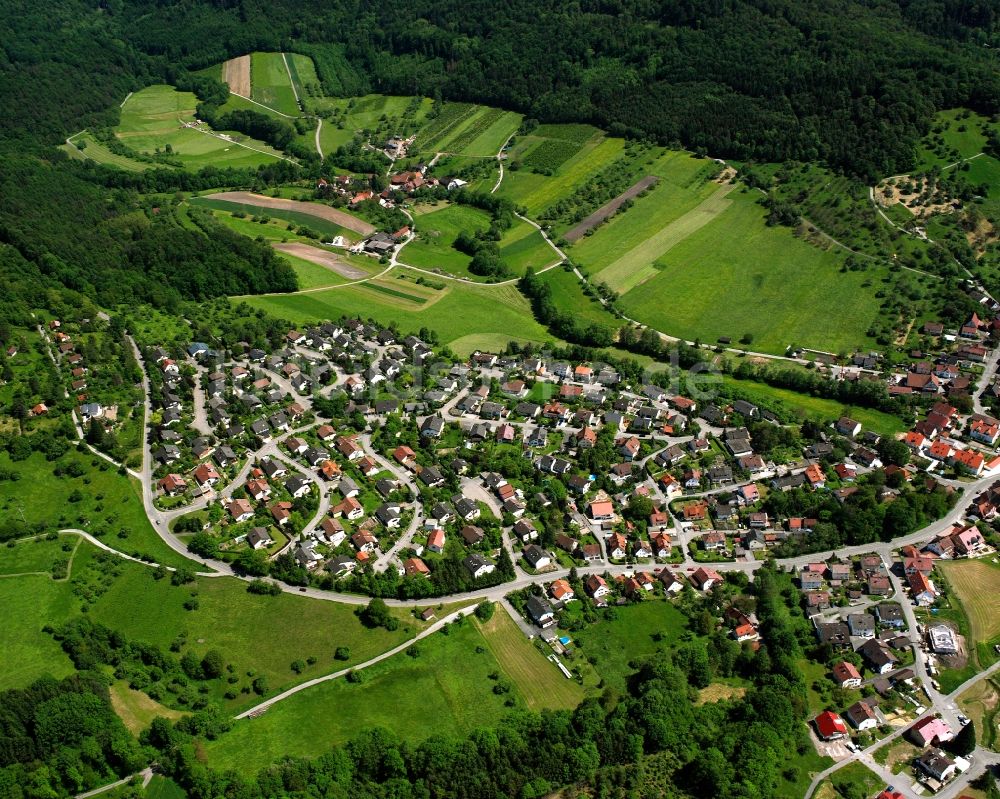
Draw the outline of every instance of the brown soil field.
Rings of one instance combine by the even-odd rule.
[[[231,92],[248,98],[251,93],[251,58],[249,54],[225,61],[223,67],[223,81],[228,84]]]
[[[276,250],[311,262],[324,267],[349,280],[355,280],[367,277],[367,273],[360,269],[342,261],[337,254],[299,242],[273,242],[271,246]]]
[[[639,181],[624,192],[592,213],[567,232],[564,237],[568,242],[574,242],[580,239],[591,229],[595,227],[610,217],[628,200],[632,199],[646,189],[654,185],[659,179],[654,176],[647,176]]]
[[[224,192],[205,195],[209,199],[220,200],[266,208],[293,211],[317,217],[334,223],[366,237],[375,231],[375,227],[347,213],[326,205],[278,198],[273,198],[248,192],[238,192]]]

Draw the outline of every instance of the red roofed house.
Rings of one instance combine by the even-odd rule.
[[[699,567],[691,576],[691,581],[699,590],[706,591],[710,590],[713,585],[723,581],[722,577],[719,573],[712,569],[704,567]]]
[[[405,576],[413,576],[418,575],[425,576],[429,576],[430,570],[420,558],[412,557],[404,561],[403,567]]]
[[[612,519],[614,516],[614,510],[612,500],[595,500],[590,503],[589,508],[589,513],[592,519],[596,521],[603,521]]]
[[[977,477],[982,471],[985,464],[985,460],[982,454],[977,451],[970,449],[956,451],[953,456],[953,462],[956,466]]]
[[[839,715],[831,711],[824,711],[814,719],[814,723],[817,733],[821,740],[827,741],[840,739],[848,736],[848,730],[846,725]]]
[[[550,587],[550,593],[553,598],[558,601],[567,601],[574,598],[574,591],[566,579],[560,579],[553,582]]]
[[[173,496],[186,490],[187,484],[183,477],[174,473],[167,475],[158,482],[158,486],[169,496]]]
[[[604,579],[599,575],[592,574],[588,576],[585,582],[585,589],[592,598],[597,599],[605,596],[610,593],[610,589]]]
[[[208,463],[203,463],[196,468],[193,473],[194,478],[200,487],[209,487],[214,485],[221,479],[220,476],[212,464]]]
[[[926,716],[918,721],[907,731],[907,735],[912,742],[921,747],[925,747],[930,744],[939,745],[951,740],[954,735],[949,725],[944,721],[934,716]]]
[[[860,673],[855,665],[846,661],[841,661],[833,666],[832,670],[834,681],[842,688],[857,688],[861,686],[862,682],[862,678]]]

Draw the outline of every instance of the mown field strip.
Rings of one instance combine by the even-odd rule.
[[[658,232],[620,257],[595,275],[596,281],[605,283],[615,291],[624,293],[634,288],[655,275],[657,270],[652,264],[677,244],[713,220],[732,203],[726,197],[734,189],[734,185],[722,185],[709,197],[690,211],[667,225]]]

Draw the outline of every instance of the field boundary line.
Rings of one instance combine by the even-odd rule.
[[[283,155],[278,155],[246,145],[232,139],[223,137],[221,134],[206,131],[193,124],[187,124],[180,120],[182,125],[205,135],[219,139],[221,141],[228,142],[252,151],[292,163],[297,165],[297,162]]]
[[[268,110],[278,115],[288,119],[294,119],[297,117],[286,114],[272,107],[253,99],[253,98],[233,92],[229,92],[234,96],[239,97],[252,103]]]
[[[286,53],[282,52],[281,54],[283,61],[295,99],[300,111],[303,110],[303,105],[297,91],[294,78],[292,76]]]

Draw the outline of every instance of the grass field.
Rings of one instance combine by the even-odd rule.
[[[133,94],[122,106],[121,121],[115,132],[119,139],[134,150],[147,153],[165,150],[169,144],[173,157],[187,168],[198,169],[207,165],[242,167],[270,163],[280,155],[265,143],[237,134],[231,135],[254,150],[184,126],[182,122],[193,121],[197,99],[193,93],[177,91],[173,86],[160,84],[147,87]]]
[[[975,113],[967,112],[963,109],[951,109],[937,114],[934,127],[940,126],[944,130],[939,134],[932,133],[921,142],[917,151],[917,171],[922,171],[934,166],[942,166],[952,163],[960,158],[969,158],[985,149],[986,139],[981,127],[994,125],[987,118]],[[934,140],[940,135],[941,143],[937,145]]]
[[[512,679],[529,708],[534,710],[551,709],[572,709],[584,699],[584,690],[578,683],[565,677],[524,635],[505,610],[498,606],[492,618],[484,624],[476,622],[488,644],[490,650],[508,676]]]
[[[379,128],[384,121],[387,126],[396,127],[401,125],[394,121],[402,119],[407,108],[414,99],[413,97],[374,94],[353,98],[313,98],[310,103],[322,109],[337,112],[336,120],[325,120],[320,135],[323,150],[328,153],[351,141],[358,132]],[[422,124],[433,104],[430,98],[420,98],[418,110],[408,124],[418,126]],[[399,129],[391,133],[401,133]]]
[[[736,340],[748,333],[754,337],[751,349],[781,354],[792,343],[836,352],[870,344],[865,333],[878,314],[878,300],[865,283],[881,276],[880,272],[839,272],[844,258],[832,251],[823,251],[795,237],[788,228],[764,226],[764,212],[752,195],[729,195],[733,204],[713,220],[673,246],[656,264],[659,274],[622,296],[621,305],[628,315],[667,333],[691,340],[714,341],[724,335]],[[822,308],[839,308],[837,314],[821,313]]]
[[[713,221],[731,205],[728,195],[735,186],[727,185],[719,187],[700,203],[666,225],[650,237],[623,253],[614,261],[595,275],[595,280],[605,283],[618,293],[626,293],[659,274],[654,262],[697,231]]]
[[[169,708],[157,702],[144,693],[130,688],[126,680],[118,680],[110,686],[111,703],[114,710],[128,729],[137,736],[150,725],[158,715],[174,721],[185,715],[179,711]]]
[[[297,324],[315,322],[347,315],[370,317],[382,323],[394,321],[403,329],[417,330],[424,325],[437,331],[443,343],[451,343],[469,336],[490,335],[489,341],[498,347],[509,341],[543,343],[552,339],[545,329],[534,320],[528,302],[513,285],[500,287],[480,286],[441,280],[447,287],[434,292],[434,300],[418,304],[400,300],[363,284],[314,292],[279,295],[239,297],[234,301],[242,301]],[[401,281],[391,276],[402,273],[416,279],[420,275],[404,270],[394,270],[387,279],[401,286],[404,293],[425,290],[411,280]]]
[[[68,584],[53,582],[49,576],[25,576],[0,579],[0,607],[4,608],[5,620],[0,629],[0,690],[25,686],[37,678],[47,674],[59,679],[73,672],[72,663],[52,637],[41,630],[47,624],[57,624],[68,617],[74,604]]]
[[[610,329],[620,328],[623,322],[615,317],[599,303],[584,294],[582,284],[575,274],[562,268],[555,268],[545,272],[540,278],[552,288],[552,300],[560,311],[575,315],[581,322],[601,324]],[[636,357],[628,354],[631,359]]]
[[[985,679],[978,682],[959,697],[958,702],[963,711],[975,724],[979,744],[996,751],[998,729],[997,722],[997,714],[1000,703],[1000,687],[993,679]]]
[[[78,528],[86,530],[114,548],[129,554],[149,557],[168,566],[193,566],[193,562],[177,554],[162,541],[148,521],[142,503],[139,481],[119,475],[115,469],[95,455],[70,451],[60,461],[65,465],[76,462],[86,470],[82,477],[57,477],[53,472],[54,464],[48,463],[39,452],[24,461],[12,463],[6,453],[0,453],[0,468],[11,469],[21,474],[21,480],[0,482],[0,511],[23,519],[29,525],[42,524],[47,531],[62,528]]]
[[[151,569],[126,563],[107,591],[90,607],[88,617],[123,633],[127,637],[167,648],[180,633],[187,634],[187,643],[181,654],[189,648],[200,656],[210,649],[218,649],[241,676],[251,671],[266,678],[271,692],[278,692],[297,683],[367,659],[406,640],[421,624],[402,612],[398,613],[403,623],[396,632],[364,628],[354,615],[354,607],[285,593],[274,597],[249,594],[244,582],[227,578],[200,578],[192,585],[176,587],[168,579],[156,580]],[[235,700],[226,700],[227,706],[236,711],[257,701],[254,694],[240,694]],[[289,666],[294,660],[316,657],[316,662],[297,676]],[[334,650],[340,646],[349,646],[351,658],[347,663],[333,660]],[[199,608],[186,611],[183,603],[196,591]],[[216,687],[220,694],[227,686]]]
[[[467,267],[471,260],[470,256],[454,248],[453,244],[462,231],[472,233],[489,228],[491,218],[484,212],[468,206],[449,204],[442,207],[424,207],[415,213],[416,238],[406,246],[400,254],[400,259],[410,265],[426,269],[439,269],[447,273],[468,276]]]
[[[864,428],[872,430],[884,435],[892,435],[906,430],[908,426],[900,417],[871,409],[843,405],[833,400],[812,396],[754,381],[740,380],[724,374],[721,379],[726,386],[737,391],[739,395],[749,400],[777,410],[784,409],[803,419],[807,418],[825,422],[847,415],[861,422]]]
[[[281,53],[254,52],[251,58],[251,98],[288,116],[298,116],[300,112],[293,89],[289,73]]]
[[[435,270],[475,280],[482,280],[467,269],[472,257],[453,247],[460,232],[472,233],[490,228],[490,217],[484,212],[468,206],[450,204],[442,206],[430,206],[418,207],[415,212],[417,236],[400,254],[400,261],[424,269]],[[499,243],[501,256],[514,274],[520,276],[529,268],[541,269],[559,258],[535,227],[516,218],[514,224],[505,234]]]
[[[126,156],[114,153],[105,145],[98,141],[88,132],[84,131],[71,137],[68,142],[59,147],[72,158],[76,160],[89,160],[131,172],[138,172],[153,168],[155,164],[135,160]],[[85,146],[82,150],[76,145],[80,143]]]
[[[590,625],[575,634],[578,650],[576,656],[588,659],[607,685],[620,689],[624,687],[626,678],[636,670],[630,664],[650,655],[663,651],[677,640],[685,629],[686,621],[681,612],[668,602],[651,600],[639,604],[614,608],[613,619],[605,619]],[[662,641],[653,640],[655,634],[662,634]]]
[[[15,543],[9,542],[0,548],[0,577],[7,577],[30,574],[51,575],[53,566],[58,561],[65,561],[69,559],[81,539],[77,536],[62,536],[54,540],[43,537],[19,540]]]
[[[251,772],[285,755],[312,757],[323,753],[332,746],[347,741],[362,729],[383,726],[404,740],[416,743],[432,735],[452,736],[495,723],[505,713],[504,698],[494,693],[490,674],[502,669],[473,623],[466,621],[461,626],[451,627],[448,635],[438,633],[418,643],[419,656],[398,655],[363,671],[364,683],[355,685],[343,679],[328,682],[302,692],[278,704],[256,719],[242,721],[216,741],[203,744],[210,766]],[[520,698],[514,685],[510,695]]]

